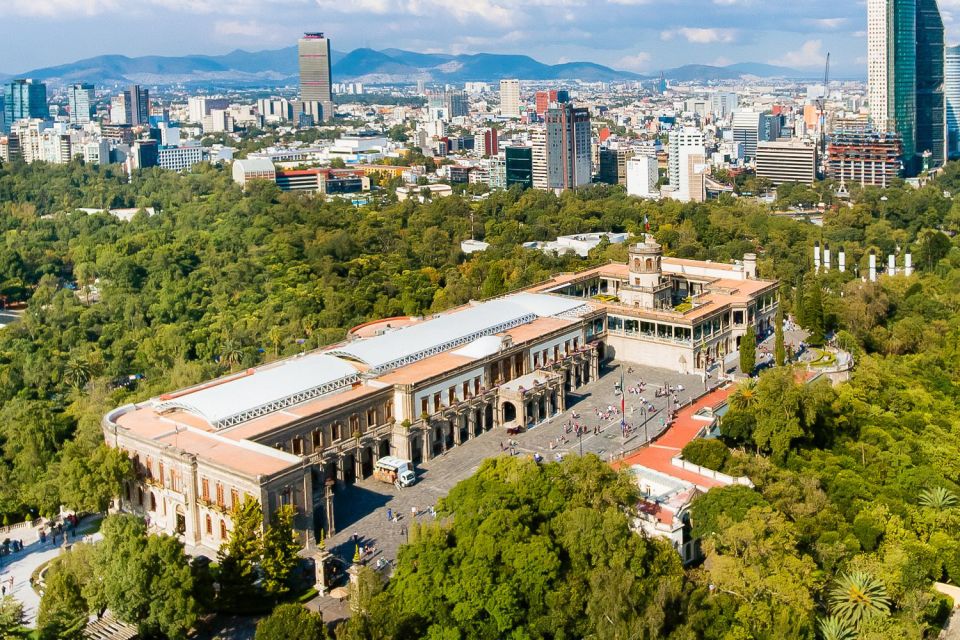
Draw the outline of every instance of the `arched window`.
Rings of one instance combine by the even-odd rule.
[[[142,488],[138,487],[137,492],[137,501],[140,506],[144,505],[144,494]]]
[[[205,517],[205,529],[207,534],[211,536],[213,531],[212,526],[212,519],[208,513]]]
[[[641,266],[641,262],[640,258],[635,258],[634,261],[634,268],[639,269]]]
[[[156,507],[157,508],[155,495],[152,491],[150,494],[150,510],[152,511],[156,511]]]
[[[649,257],[646,261],[646,269],[649,271],[653,270],[653,260]]]
[[[227,528],[225,521],[222,518],[220,521],[220,535],[221,539],[226,539],[228,535]]]

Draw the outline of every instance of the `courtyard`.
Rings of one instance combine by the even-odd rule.
[[[681,406],[704,392],[704,380],[698,375],[686,375],[650,367],[613,363],[604,367],[600,378],[568,396],[567,410],[517,435],[508,435],[503,428],[494,429],[417,466],[418,483],[403,489],[370,478],[337,490],[334,499],[336,533],[328,542],[328,548],[346,565],[352,560],[356,545],[372,547],[376,550],[367,556],[368,564],[395,562],[399,546],[407,540],[407,534],[412,523],[433,520],[431,508],[458,483],[473,474],[487,458],[502,455],[537,456],[548,462],[571,453],[595,454],[604,459],[612,460],[656,437],[669,425],[668,412],[674,408],[674,397]],[[621,371],[627,392],[625,398],[626,409],[623,418],[618,412],[622,400],[617,390],[621,380]],[[677,391],[656,396],[656,388],[672,387]],[[639,393],[631,392],[642,382],[646,387]],[[581,437],[577,435],[574,424],[581,425]],[[716,386],[716,378],[706,380],[711,387]],[[394,518],[388,521],[388,509]]]

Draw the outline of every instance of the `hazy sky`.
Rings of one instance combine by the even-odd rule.
[[[583,59],[635,71],[650,72],[687,63],[723,64],[746,61],[773,63],[808,69],[822,68],[825,53],[830,50],[836,74],[865,74],[865,0],[1,0],[5,36],[0,42],[0,72],[15,73],[107,53],[143,55],[221,54],[236,48],[251,50],[272,49],[292,44],[303,30],[325,31],[337,50],[348,51],[356,47],[399,48],[425,52],[469,53],[474,52],[521,53],[551,63]],[[960,36],[960,0],[940,0],[951,44]]]

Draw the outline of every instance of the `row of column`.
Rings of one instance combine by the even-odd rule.
[[[442,450],[446,451],[448,430],[453,428],[453,445],[458,446],[464,443],[462,429],[467,426],[467,440],[477,437],[478,433],[482,433],[491,429],[495,426],[497,412],[493,412],[494,416],[492,420],[488,420],[487,409],[489,405],[485,404],[479,408],[471,409],[465,412],[457,413],[453,419],[444,421],[447,423],[442,427]],[[433,455],[433,446],[436,442],[434,438],[436,426],[433,422],[427,421],[423,433],[422,451],[424,460],[432,459]]]

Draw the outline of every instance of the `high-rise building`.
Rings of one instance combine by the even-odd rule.
[[[544,116],[548,108],[553,104],[565,103],[569,102],[569,92],[566,90],[543,90],[536,92],[535,97],[536,112],[538,116]]]
[[[509,188],[515,185],[519,185],[525,189],[533,187],[533,151],[532,147],[515,146],[505,148],[505,157],[506,187]]]
[[[598,182],[614,185],[627,185],[627,164],[629,159],[634,155],[633,152],[627,149],[619,149],[601,148],[599,151],[599,161]]]
[[[502,116],[510,118],[520,118],[520,82],[516,79],[506,79],[500,81],[500,101],[501,99],[500,111]]]
[[[642,155],[630,158],[627,162],[627,191],[629,195],[650,198],[659,197],[657,186],[659,179],[659,171],[657,159],[653,156]]]
[[[932,167],[943,162],[946,143],[946,108],[943,90],[945,57],[944,50],[943,22],[935,0],[868,0],[868,91],[872,120],[879,131],[896,132],[902,141],[904,167],[908,175],[913,175],[921,168],[920,157],[926,157]]]
[[[150,102],[148,89],[142,88],[138,85],[132,85],[124,92],[126,124],[134,126],[142,126],[149,125],[150,121]]]
[[[95,87],[91,84],[84,83],[71,85],[68,89],[68,103],[70,114],[70,120],[71,124],[85,124],[90,122],[95,111]]]
[[[917,0],[916,66],[916,80],[917,84],[916,105],[916,135],[917,151],[924,159],[925,169],[942,166],[946,160],[946,132],[944,83],[945,79],[945,58],[944,25],[936,0]]]
[[[16,79],[3,86],[3,98],[5,115],[4,120],[7,131],[17,120],[26,119],[47,119],[49,115],[47,103],[46,84],[33,79]]]
[[[444,104],[450,118],[461,117],[469,115],[469,99],[467,93],[462,91],[447,91],[444,97]]]
[[[752,110],[737,111],[733,115],[732,123],[733,137],[734,141],[743,145],[744,158],[750,160],[754,158],[756,154],[756,146],[759,139],[760,113]]]
[[[946,48],[945,61],[945,71],[944,88],[946,107],[946,120],[948,135],[947,153],[949,158],[955,158],[960,156],[960,46]]]
[[[858,183],[864,186],[873,186],[888,187],[899,174],[902,168],[901,159],[903,151],[901,138],[894,132],[878,132],[869,127],[854,126],[836,131],[831,135],[827,150],[827,175],[830,179],[845,183]]]
[[[562,103],[553,108],[548,109],[545,115],[546,133],[546,152],[548,188],[557,190],[562,189],[573,189],[590,184],[592,179],[591,160],[591,127],[589,110],[585,108],[578,108],[569,103]]]
[[[695,188],[692,194],[690,187],[696,182],[692,180],[691,167],[696,171],[697,167],[696,163],[691,164],[691,156],[695,160],[699,157],[701,164],[705,155],[704,135],[700,130],[693,128],[672,129],[668,135],[668,148],[669,156],[668,167],[669,183],[672,190],[672,198],[685,202],[692,200],[699,201],[698,194]]]
[[[711,97],[711,111],[716,118],[724,118],[733,113],[739,107],[739,99],[737,93],[727,92],[716,92]]]
[[[301,101],[306,102],[319,101],[323,110],[318,117],[324,121],[331,120],[334,116],[334,107],[331,84],[331,42],[321,33],[305,33],[298,43]]]
[[[479,151],[480,155],[489,156],[496,156],[499,152],[499,146],[498,131],[494,127],[483,131],[482,135],[476,136],[475,148]]]
[[[213,109],[225,110],[229,108],[229,100],[226,98],[212,98],[204,96],[196,96],[188,98],[188,117],[190,122],[197,124],[202,123],[204,117],[210,114]]]
[[[757,144],[756,167],[756,177],[768,178],[774,186],[786,183],[796,183],[813,184],[816,174],[816,150],[813,144],[794,139],[782,141],[762,141]]]
[[[745,160],[755,160],[758,141],[774,141],[780,137],[782,120],[782,116],[749,110],[741,110],[733,113],[732,121],[733,141],[743,145]]]
[[[548,176],[547,147],[547,137],[545,128],[539,127],[531,131],[531,145],[532,183],[533,188],[546,190],[550,188]]]

